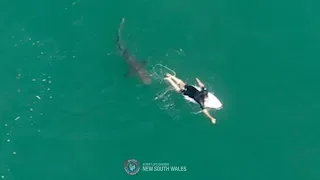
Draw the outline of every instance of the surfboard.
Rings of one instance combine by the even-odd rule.
[[[222,105],[221,101],[213,94],[214,93],[208,92],[208,96],[205,100],[204,105],[206,108],[221,109],[223,105]],[[193,103],[197,103],[196,101],[191,98],[187,96],[183,95],[185,99]],[[193,85],[196,89],[200,91],[201,89],[201,88],[195,85]]]

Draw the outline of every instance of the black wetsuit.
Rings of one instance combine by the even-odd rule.
[[[202,87],[200,92],[199,90],[198,90],[194,87],[190,85],[185,85],[185,90],[184,88],[181,92],[182,94],[187,96],[193,99],[200,105],[201,109],[205,109],[204,104],[204,100],[207,96],[207,92],[206,88]]]

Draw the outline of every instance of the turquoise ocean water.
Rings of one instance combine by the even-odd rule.
[[[139,1],[122,0],[118,1],[85,0],[69,1],[15,1],[3,0],[0,4],[0,30],[1,34],[0,53],[0,179],[11,180],[73,180],[170,179],[261,180],[316,180],[320,178],[320,125],[318,112],[319,92],[320,43],[319,2],[310,0],[304,1],[263,1],[207,0],[193,1],[189,0]],[[122,17],[126,18],[124,38],[128,46],[137,57],[148,62],[147,68],[151,75],[154,64],[161,63],[176,71],[178,76],[188,82],[194,83],[197,76],[220,98],[224,105],[222,110],[212,112],[217,119],[217,124],[213,125],[201,114],[195,114],[198,110],[197,105],[187,103],[180,95],[170,92],[163,99],[153,100],[166,90],[167,85],[154,75],[151,86],[145,86],[135,77],[125,78],[128,67],[117,53],[115,41],[118,27]],[[134,176],[129,176],[124,169],[124,162],[133,157],[141,163],[159,162],[188,167],[186,172],[140,172]]]

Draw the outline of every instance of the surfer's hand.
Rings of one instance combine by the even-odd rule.
[[[200,87],[205,87],[205,86],[197,77],[196,80]]]
[[[171,77],[174,76],[168,73],[166,73],[166,74],[167,77]]]
[[[214,118],[211,119],[211,120],[214,125],[216,123],[216,119]]]

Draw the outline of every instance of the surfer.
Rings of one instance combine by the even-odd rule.
[[[187,84],[180,79],[168,73],[167,72],[167,77],[163,78],[166,80],[173,86],[176,91],[184,95],[189,97],[199,104],[202,111],[212,122],[214,124],[216,123],[216,119],[210,115],[210,114],[206,108],[205,105],[205,100],[208,96],[208,92],[204,84],[197,78],[196,79],[197,82],[201,88],[201,90],[200,91],[193,86]]]

